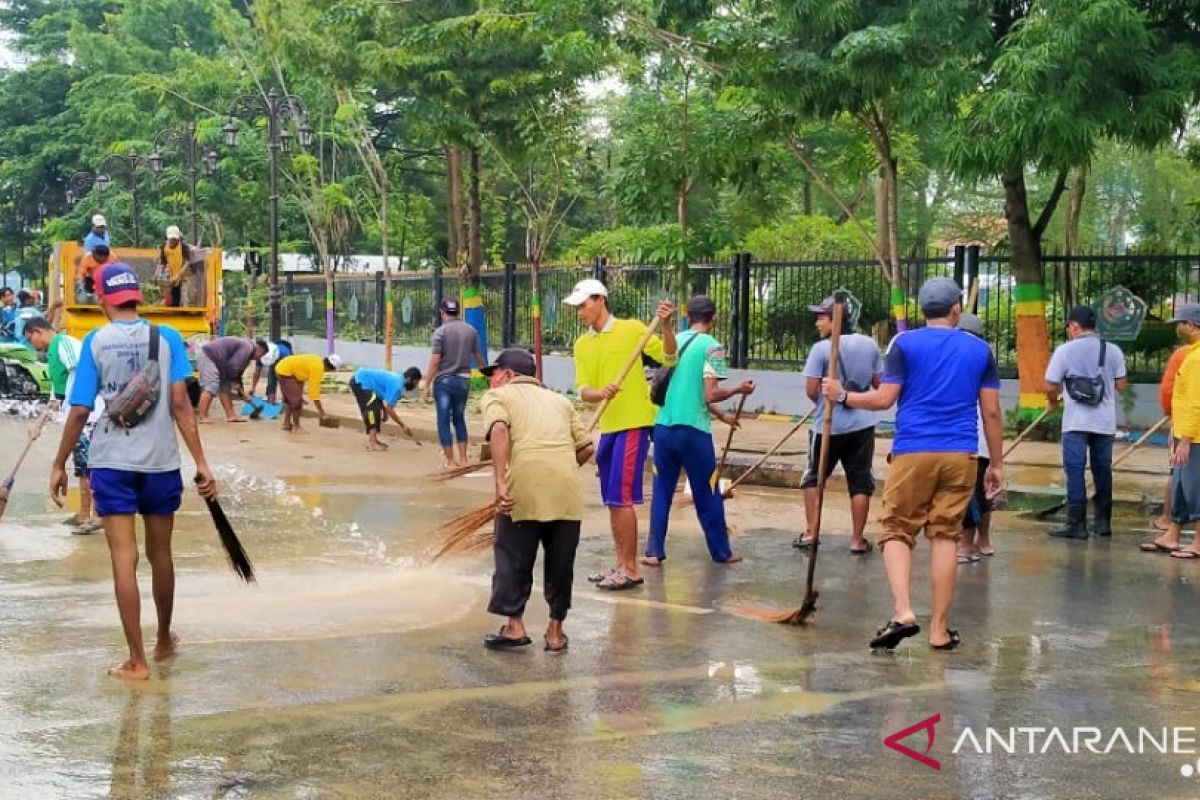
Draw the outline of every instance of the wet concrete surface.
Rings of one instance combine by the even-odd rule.
[[[439,798],[775,798],[1196,797],[1200,777],[1183,775],[1200,753],[978,753],[954,746],[965,729],[1040,727],[1152,728],[1200,726],[1200,620],[1196,613],[1200,564],[1137,553],[1133,534],[1080,543],[1049,541],[1040,525],[1004,512],[994,522],[997,556],[962,568],[953,620],[965,643],[955,654],[932,652],[920,636],[890,653],[870,654],[865,642],[891,609],[880,556],[848,556],[848,508],[841,490],[831,492],[817,571],[819,614],[802,629],[747,619],[729,610],[754,603],[798,607],[808,557],[789,546],[804,518],[795,492],[746,490],[727,505],[745,563],[728,567],[709,563],[691,508],[677,509],[664,568],[648,571],[644,589],[610,595],[586,585],[584,574],[610,564],[607,518],[590,479],[567,654],[488,652],[479,640],[499,622],[485,612],[491,565],[486,555],[428,564],[436,523],[485,501],[490,480],[483,476],[437,485],[420,477],[438,465],[434,451],[396,440],[387,454],[365,454],[359,432],[312,430],[289,438],[267,423],[205,428],[205,440],[224,486],[224,503],[256,566],[260,584],[245,588],[231,575],[201,503],[189,496],[177,532],[179,656],[136,687],[110,680],[103,669],[123,654],[103,538],[70,536],[44,494],[50,446],[41,442],[20,475],[0,536],[0,797]],[[883,738],[935,715],[934,770],[884,746]],[[921,544],[914,574],[916,608],[928,622],[927,547]],[[527,614],[536,641],[547,617],[537,589]],[[148,570],[143,567],[143,624],[152,631]],[[5,422],[0,435],[21,436],[24,426]],[[922,753],[926,742],[919,732],[904,743]]]

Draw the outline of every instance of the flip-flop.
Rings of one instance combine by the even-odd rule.
[[[862,556],[870,554],[874,550],[874,545],[869,541],[865,543],[865,548],[856,550],[852,548],[848,550],[851,555]]]
[[[607,570],[592,573],[587,576],[587,581],[591,583],[598,583],[604,580],[611,575],[619,571],[620,567],[614,567]]]
[[[561,645],[557,647],[552,647],[549,643],[548,638],[544,636],[544,651],[552,653],[560,653],[567,650],[569,645],[569,638],[565,634]]]
[[[813,540],[812,538],[806,538],[799,536],[792,541],[792,546],[799,549],[806,549],[812,546]]]
[[[1148,540],[1140,543],[1139,548],[1141,551],[1151,553],[1173,553],[1177,552],[1181,549],[1179,546],[1171,547],[1161,544],[1153,540]]]
[[[97,518],[91,518],[71,530],[72,535],[89,535],[94,534],[103,530],[103,523],[101,519]]]
[[[968,555],[960,554],[957,557],[957,563],[961,565],[973,563],[980,561],[981,557],[979,554],[972,554]]]
[[[936,645],[930,644],[931,649],[942,651],[951,651],[957,648],[961,643],[961,639],[959,634],[956,630],[948,629],[949,640],[945,643],[940,645]]]
[[[994,556],[996,552],[994,548],[979,548],[978,550],[979,554],[986,557],[990,557]]]
[[[920,627],[915,623],[902,623],[890,619],[885,625],[880,627],[876,632],[874,637],[869,643],[870,649],[894,649],[903,639],[920,634]]]
[[[527,636],[516,638],[510,637],[504,634],[504,625],[497,634],[487,634],[484,638],[484,646],[489,649],[498,650],[512,650],[532,644],[532,640]]]
[[[640,578],[635,579],[629,576],[622,571],[617,571],[596,584],[597,589],[608,591],[624,591],[644,585],[644,579]]]
[[[1182,560],[1191,560],[1200,559],[1200,552],[1188,549],[1180,549],[1170,553],[1170,557]]]

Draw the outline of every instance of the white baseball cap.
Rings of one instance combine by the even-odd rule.
[[[182,240],[182,234],[180,229],[176,226],[172,225],[167,228],[166,233],[166,239],[178,239]]]
[[[335,353],[328,356],[327,359],[330,365],[336,369],[341,367],[344,362],[342,358]]]
[[[104,215],[97,214],[92,217],[92,227],[106,227],[106,221]]]
[[[275,343],[268,343],[268,348],[266,353],[262,356],[260,360],[263,366],[270,367],[276,363],[279,359],[280,355],[279,349]]]
[[[574,287],[570,295],[565,298],[562,302],[567,305],[577,307],[581,305],[590,297],[599,295],[608,298],[608,291],[605,285],[597,279],[586,279],[577,283]]]

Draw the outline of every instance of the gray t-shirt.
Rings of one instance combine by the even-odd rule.
[[[89,467],[152,473],[168,472],[179,469],[181,465],[170,398],[172,384],[187,378],[192,372],[183,341],[178,332],[167,326],[159,326],[160,337],[158,358],[161,382],[161,394],[147,417],[138,425],[126,430],[105,417],[99,420],[92,435],[89,452]],[[98,397],[109,403],[141,368],[148,356],[150,327],[145,319],[128,322],[114,322],[93,330],[85,337],[68,401],[70,405],[94,409]]]
[[[238,337],[220,337],[205,344],[202,349],[206,356],[212,361],[219,371],[222,377],[228,380],[236,381],[246,369],[253,356],[254,342],[250,339]]]
[[[447,375],[456,374],[469,375],[473,365],[478,362],[472,357],[479,354],[479,344],[477,332],[473,326],[461,320],[453,319],[445,322],[435,330],[432,339],[432,354],[442,355],[434,381]]]
[[[854,384],[858,391],[870,390],[874,377],[883,373],[883,363],[879,347],[873,339],[863,334],[842,334],[839,343],[839,364],[837,378],[844,384]],[[877,413],[863,409],[852,409],[836,403],[833,412],[831,433],[836,435],[858,431],[874,426],[877,421]],[[831,345],[828,337],[815,344],[810,352],[803,371],[805,378],[822,378],[827,376]],[[823,420],[824,406],[824,396],[819,394],[814,420]]]
[[[1058,346],[1053,354],[1045,375],[1045,381],[1063,386],[1063,404],[1062,432],[1086,432],[1111,435],[1116,433],[1116,381],[1126,378],[1126,367],[1124,355],[1118,346],[1112,343],[1103,343],[1095,334],[1087,334]],[[1067,394],[1064,382],[1066,377],[1095,377],[1102,374],[1104,389],[1103,401],[1094,407],[1078,403]],[[1100,349],[1101,343],[1108,348],[1103,371],[1099,369]]]

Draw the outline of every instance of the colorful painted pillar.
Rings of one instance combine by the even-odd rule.
[[[462,303],[464,311],[464,320],[475,328],[478,334],[481,353],[486,361],[488,357],[488,344],[485,311],[480,287],[467,285],[462,290]]]
[[[1045,290],[1041,282],[1020,284],[1015,287],[1017,364],[1019,383],[1019,415],[1027,420],[1035,417],[1046,407],[1047,401],[1044,389],[1044,375],[1050,359],[1049,332],[1046,320]]]
[[[907,331],[906,308],[906,300],[903,288],[894,285],[891,289],[890,297],[894,320],[895,318],[897,333]]]
[[[332,282],[327,282],[326,293],[327,355],[332,355],[335,351],[335,317],[334,290]]]

